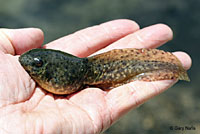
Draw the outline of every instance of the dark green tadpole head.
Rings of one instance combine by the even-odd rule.
[[[44,69],[45,65],[46,62],[47,64],[47,57],[44,58],[45,55],[41,55],[41,53],[38,53],[40,52],[36,50],[38,49],[34,49],[25,53],[19,57],[19,61],[26,71],[32,76],[38,76],[40,75],[42,70]]]
[[[85,70],[87,63],[87,59],[83,58],[79,58],[69,54],[60,51],[48,49],[33,49],[23,54],[19,57],[19,61],[23,67],[29,74],[37,83],[39,85],[43,88],[52,93],[57,94],[69,94],[74,92],[78,90],[83,86],[82,83],[83,80],[86,72]]]

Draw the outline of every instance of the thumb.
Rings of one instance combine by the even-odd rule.
[[[0,51],[4,52],[3,53],[15,55],[17,54],[21,54],[26,51],[33,48],[37,48],[41,46],[43,42],[44,38],[43,33],[40,29],[34,28],[24,28],[22,29],[0,29]]]

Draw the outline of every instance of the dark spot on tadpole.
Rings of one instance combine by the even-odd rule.
[[[126,66],[128,61],[126,61],[122,60],[121,63],[123,66]]]
[[[126,58],[130,57],[128,56],[130,55],[125,55]]]
[[[123,55],[119,57],[122,59],[125,57]]]

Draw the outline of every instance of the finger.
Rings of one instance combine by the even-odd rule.
[[[0,29],[0,51],[4,52],[5,53],[14,55],[16,54],[20,54],[28,50],[33,48],[37,48],[41,46],[43,42],[43,33],[40,29],[34,28],[28,28],[24,29]]]
[[[162,80],[164,81],[146,82],[138,81],[132,82],[123,86],[110,90],[107,95],[108,103],[110,107],[111,111],[118,111],[112,113],[112,118],[113,120],[117,120],[119,117],[127,112],[131,109],[143,103],[149,99],[159,94],[167,89],[173,85],[176,81],[177,80]],[[182,52],[173,53],[178,57],[182,64],[185,69],[189,69],[189,68],[191,65],[191,58],[186,54]]]
[[[125,36],[138,30],[140,28],[139,27],[134,21],[121,19],[123,20],[116,20],[101,24],[102,25],[93,26],[77,32],[68,36],[66,36],[48,44],[44,47],[49,48],[58,49],[78,56],[83,57],[87,56],[95,52],[100,49],[105,47],[113,42],[114,42]]]
[[[135,108],[151,98],[159,94],[167,89],[176,82],[172,81],[173,80],[163,80],[165,81],[146,82],[136,81],[123,86],[122,86],[110,91],[107,96],[108,100],[109,100],[108,103],[110,106],[110,111],[114,111],[111,116],[112,120],[115,121],[132,109]]]
[[[173,38],[173,33],[171,29],[166,25],[162,24],[156,24],[142,29],[135,32],[127,36],[116,42],[97,52],[98,53],[100,53],[114,49],[131,48],[155,48],[160,46]]]
[[[184,69],[188,70],[191,66],[192,65],[192,61],[189,55],[183,52],[174,52],[173,54],[180,60],[182,64]]]

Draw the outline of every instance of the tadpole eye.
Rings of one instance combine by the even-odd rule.
[[[38,58],[34,58],[33,61],[34,59],[34,65],[38,67],[41,67],[43,64],[42,60]]]

